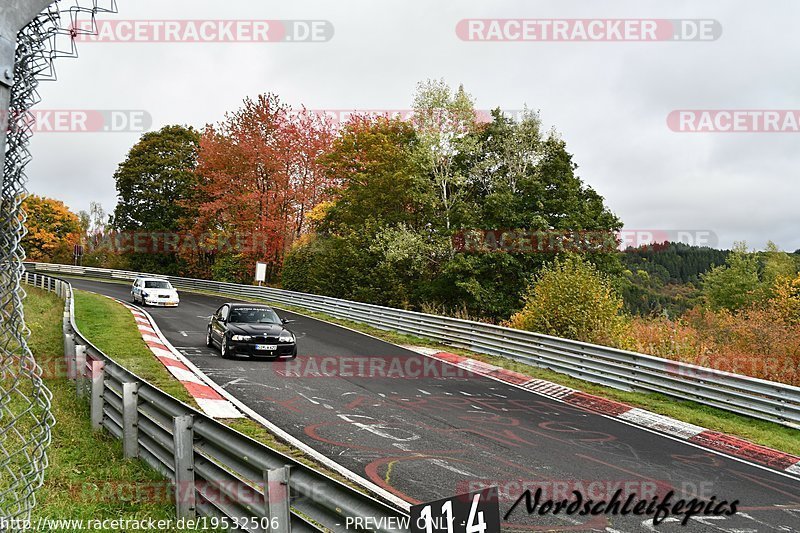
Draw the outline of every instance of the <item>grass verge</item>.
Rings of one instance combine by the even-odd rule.
[[[49,464],[44,485],[37,495],[38,504],[33,513],[33,524],[40,520],[147,520],[162,521],[175,520],[175,511],[166,480],[140,460],[127,460],[123,458],[121,441],[104,432],[93,432],[90,426],[88,403],[76,398],[75,385],[57,372],[46,370],[63,368],[63,343],[61,330],[63,302],[53,295],[35,288],[26,287],[25,309],[28,326],[31,330],[30,347],[40,365],[45,369],[46,384],[53,394],[52,411],[56,421],[49,450]],[[49,522],[43,529],[49,531],[76,531],[78,526],[73,524]],[[161,531],[200,531],[193,529],[179,529],[173,523]]]

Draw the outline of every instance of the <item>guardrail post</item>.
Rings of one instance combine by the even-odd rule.
[[[75,371],[76,393],[79,398],[83,397],[85,393],[85,378],[87,361],[86,352],[86,346],[82,345],[76,346],[75,367]]]
[[[123,449],[125,458],[136,458],[139,454],[138,431],[138,383],[123,383]]]
[[[105,368],[105,363],[102,361],[93,360],[91,367],[91,424],[94,431],[102,429],[104,401]]]
[[[76,347],[75,338],[73,334],[68,333],[64,335],[64,354],[68,379],[73,380],[75,379],[75,365]]]
[[[174,461],[176,510],[178,519],[187,519],[192,520],[196,518],[195,475],[194,468],[194,436],[193,427],[194,417],[190,415],[173,417]]]
[[[290,510],[290,495],[289,486],[290,466],[287,465],[281,468],[264,471],[264,492],[266,517],[269,519],[270,533],[290,533],[291,529]]]

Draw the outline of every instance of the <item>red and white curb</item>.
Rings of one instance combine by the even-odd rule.
[[[477,374],[495,379],[577,407],[592,411],[683,440],[702,447],[776,470],[800,476],[800,457],[759,445],[737,437],[709,430],[708,429],[625,404],[582,392],[544,380],[535,379],[520,373],[458,355],[444,352],[425,347],[404,347]]]
[[[144,311],[119,300],[114,300],[132,310],[142,335],[155,336],[157,341],[145,341],[156,356],[163,362],[162,357],[170,357],[180,362],[202,380],[217,394],[214,398],[203,399],[193,394],[198,403],[208,415],[214,418],[224,418],[228,419],[248,417],[260,424],[282,440],[343,477],[363,487],[409,513],[411,504],[367,479],[339,464],[279,427],[252,409],[209,378],[189,360],[174,348],[161,332],[152,317]],[[183,382],[191,394],[194,388],[194,384]],[[229,402],[226,407],[219,400]],[[211,394],[207,389],[203,394]],[[215,399],[215,403],[208,402]]]
[[[155,325],[148,314],[135,307],[121,301],[119,302],[131,311],[144,341],[156,357],[177,380],[182,384],[204,412],[212,418],[225,419],[242,418],[243,414],[228,400],[207,383],[207,378],[198,371],[194,365],[190,366],[183,356],[174,350]]]

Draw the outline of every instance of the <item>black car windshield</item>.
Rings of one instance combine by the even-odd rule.
[[[234,323],[246,323],[250,324],[257,323],[262,323],[279,324],[281,321],[277,314],[271,309],[265,308],[233,308],[230,313],[229,322]]]
[[[145,281],[145,288],[156,289],[172,289],[171,285],[165,281]]]

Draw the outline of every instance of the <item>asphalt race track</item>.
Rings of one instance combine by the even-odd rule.
[[[267,361],[223,360],[216,351],[205,347],[207,318],[227,299],[183,292],[179,309],[147,308],[171,343],[211,378],[261,415],[338,463],[414,504],[473,490],[483,483],[501,486],[501,515],[505,514],[520,494],[519,486],[542,487],[545,497],[568,497],[572,490],[607,499],[618,488],[637,493],[644,500],[676,489],[677,497],[739,501],[739,513],[730,517],[694,517],[685,528],[674,518],[654,527],[649,518],[638,516],[527,515],[523,502],[508,519],[507,528],[532,531],[673,532],[684,531],[741,533],[800,532],[800,481],[680,442],[477,375],[442,376],[434,370],[412,378],[352,376],[337,361],[359,356],[385,360],[386,367],[425,368],[427,357],[321,321],[279,311],[279,315],[296,321],[289,326],[298,336],[299,358],[290,366]],[[124,285],[74,279],[72,286],[130,301],[129,288]],[[341,375],[318,377],[317,368],[342,369]]]

